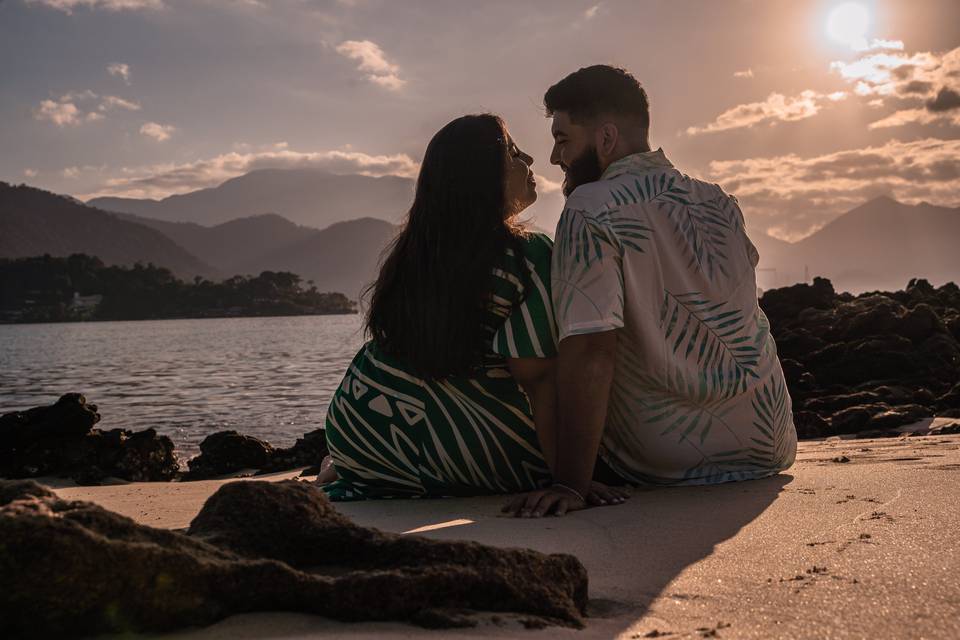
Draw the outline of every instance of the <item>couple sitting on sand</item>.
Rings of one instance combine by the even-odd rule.
[[[544,100],[554,141],[550,161],[564,169],[566,203],[553,241],[524,229],[517,216],[537,198],[531,157],[521,150],[497,115],[468,115],[450,122],[433,137],[425,151],[408,220],[388,251],[372,291],[365,325],[371,338],[354,358],[331,402],[325,426],[330,455],[318,480],[332,500],[520,493],[503,508],[519,516],[538,516],[621,502],[629,495],[619,487],[706,484],[766,477],[791,466],[797,445],[790,400],[767,321],[756,298],[757,251],[746,236],[739,204],[717,186],[684,175],[648,143],[649,117],[646,92],[629,72],[608,65],[580,69],[547,90]]]

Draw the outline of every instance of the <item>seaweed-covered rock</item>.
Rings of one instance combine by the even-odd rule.
[[[159,435],[152,429],[136,432],[123,429],[104,431],[93,427],[101,419],[96,405],[88,404],[82,394],[70,393],[62,396],[56,403],[0,416],[0,477],[23,478],[51,475],[72,477],[82,484],[95,484],[108,475],[134,481],[163,481],[172,479],[179,469],[170,437]]]
[[[187,534],[149,528],[91,503],[64,501],[34,482],[0,481],[0,636],[6,638],[61,637],[110,632],[135,633],[209,624],[232,614],[257,611],[302,611],[347,621],[372,620],[422,621],[432,626],[462,626],[464,612],[491,611],[524,613],[546,623],[580,627],[587,600],[587,574],[577,558],[562,554],[547,555],[527,550],[493,548],[470,542],[447,542],[389,534],[358,527],[333,510],[319,489],[301,482],[238,482],[225,485],[208,501]]]

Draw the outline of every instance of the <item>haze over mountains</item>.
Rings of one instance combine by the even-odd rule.
[[[761,285],[769,288],[791,284],[804,279],[805,272],[811,276],[823,276],[832,280],[838,291],[896,290],[904,287],[911,277],[925,278],[937,285],[950,281],[960,282],[960,209],[937,206],[926,203],[908,205],[886,197],[877,197],[840,216],[813,234],[796,243],[787,243],[769,237],[753,238],[761,257],[761,267],[777,271],[758,274]]]
[[[0,258],[16,258],[44,255],[67,256],[73,253],[84,253],[97,256],[106,264],[131,265],[139,261],[165,267],[181,277],[191,278],[196,275],[212,278],[220,275],[216,269],[186,250],[161,232],[84,205],[75,199],[24,186],[13,186],[0,181]]]
[[[0,258],[46,254],[59,255],[81,252],[99,256],[105,263],[126,264],[141,261],[165,266],[184,279],[199,275],[211,279],[275,270],[291,271],[314,283],[320,291],[340,291],[354,299],[375,276],[380,253],[397,232],[396,224],[411,201],[413,183],[409,179],[335,175],[312,169],[254,171],[216,187],[158,201],[108,198],[98,198],[87,203],[125,209],[112,214],[70,198],[27,187],[14,187],[0,183]],[[758,284],[765,289],[784,286],[818,275],[830,278],[838,290],[901,289],[911,277],[924,277],[936,285],[960,278],[960,208],[904,204],[882,196],[855,208],[800,242],[791,244],[763,234],[750,235],[761,256]]]
[[[374,177],[352,174],[347,175],[335,174],[320,169],[306,168],[302,169],[260,169],[226,181],[218,186],[158,200],[105,197],[91,199],[87,204],[105,210],[132,214],[164,221],[191,222],[206,226],[217,225],[234,219],[274,212],[295,223],[321,229],[336,223],[364,217],[373,217],[396,223],[400,221],[412,202],[414,183],[412,179],[393,176]]]

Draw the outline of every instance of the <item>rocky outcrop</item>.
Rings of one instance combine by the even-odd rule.
[[[911,280],[905,290],[896,292],[873,292],[860,295],[837,294],[829,280],[816,277],[811,285],[801,284],[766,292],[759,303],[769,319],[795,408],[795,422],[800,437],[819,437],[839,434],[862,433],[899,427],[933,415],[949,415],[960,407],[960,287],[950,282],[936,289],[924,280]]]
[[[430,626],[460,626],[474,622],[468,614],[481,611],[522,613],[546,623],[580,627],[587,600],[587,574],[573,556],[512,549],[498,549],[471,542],[452,542],[389,534],[357,526],[335,511],[318,488],[294,481],[276,483],[244,481],[226,484],[208,500],[186,534],[149,528],[91,503],[65,501],[32,481],[0,481],[0,638],[74,636],[108,632],[135,633],[209,624],[232,614],[257,611],[294,611],[312,613],[340,620],[406,620]]]
[[[294,445],[288,448],[275,448],[265,441],[233,431],[218,432],[206,437],[200,444],[201,454],[188,461],[189,471],[183,478],[187,480],[204,479],[232,473],[246,469],[257,469],[259,474],[319,465],[328,452],[326,443],[324,430],[319,429],[309,432],[298,439]]]
[[[101,419],[96,405],[88,404],[81,394],[72,393],[62,396],[55,404],[0,415],[0,477],[25,478],[49,475],[71,477],[81,484],[94,484],[109,476],[135,481],[165,481],[173,478],[180,468],[174,455],[174,445],[169,437],[159,435],[152,429],[136,432],[123,429],[101,430],[93,427]]]

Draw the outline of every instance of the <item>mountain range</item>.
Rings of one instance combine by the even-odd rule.
[[[15,186],[0,182],[0,258],[16,258],[42,255],[67,256],[73,253],[84,253],[97,256],[106,264],[131,265],[137,262],[152,263],[169,269],[180,277],[189,278],[198,275],[209,278],[221,276],[216,268],[192,254],[161,232],[134,222],[118,219],[115,215],[87,206],[72,198],[58,195],[23,185]]]
[[[341,291],[355,300],[362,288],[374,278],[380,253],[397,232],[396,223],[411,201],[412,181],[402,178],[388,179],[354,175],[339,176],[312,169],[254,171],[216,187],[158,201],[108,198],[82,202],[25,186],[15,187],[0,182],[0,258],[81,252],[99,256],[105,263],[128,264],[139,261],[164,265],[183,278],[199,275],[212,279],[271,270],[289,270],[313,281],[320,291]],[[907,205],[883,196],[858,206],[797,243],[789,243],[764,234],[750,234],[760,254],[758,282],[763,289],[785,286],[817,275],[832,279],[837,290],[858,291],[902,288],[912,276],[926,278],[935,284],[960,280],[960,254],[955,247],[960,236],[960,209],[927,204]],[[105,207],[126,209],[112,212],[103,211]]]
[[[814,275],[830,278],[838,291],[896,290],[904,287],[910,278],[923,277],[937,285],[950,281],[960,282],[960,207],[950,208],[924,203],[909,205],[884,196],[873,199],[838,217],[811,235],[795,243],[787,243],[768,236],[752,237],[760,255],[760,267],[767,270],[757,274],[761,285],[769,288],[788,285]]]
[[[161,200],[102,197],[89,200],[87,205],[110,211],[127,213],[168,222],[192,222],[206,226],[218,225],[234,219],[274,212],[295,223],[321,229],[336,223],[364,217],[373,217],[396,223],[400,221],[412,202],[414,183],[411,179],[394,176],[372,177],[357,174],[341,175],[314,168],[297,169],[260,169],[228,180],[216,187],[202,189],[181,195],[173,195]]]

